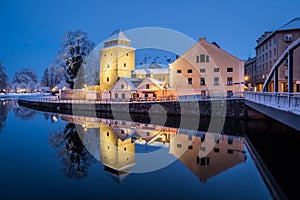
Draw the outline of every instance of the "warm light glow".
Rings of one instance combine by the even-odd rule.
[[[50,90],[53,92],[55,92],[57,89],[57,87],[55,87]]]
[[[66,88],[66,86],[65,86],[61,89],[65,90]]]
[[[85,133],[87,130],[87,128],[84,128]]]
[[[26,89],[25,88],[21,88],[17,90],[17,93],[21,93],[26,91]]]
[[[58,122],[58,120],[56,116],[52,116],[52,120],[56,122],[57,120]]]
[[[250,80],[249,79],[249,76],[245,76],[244,79],[246,81]]]

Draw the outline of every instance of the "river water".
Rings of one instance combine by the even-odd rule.
[[[41,112],[18,106],[14,100],[0,101],[0,199],[141,199],[284,199],[295,192],[291,189],[290,178],[296,175],[290,170],[297,169],[297,165],[293,164],[289,158],[299,152],[294,146],[299,140],[299,133],[271,119],[251,121],[226,120],[222,133],[207,132],[207,120],[200,121],[198,129],[179,128],[169,123],[165,126],[148,123],[144,120],[128,121],[53,113]]]

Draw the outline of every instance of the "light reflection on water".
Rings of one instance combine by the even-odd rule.
[[[191,199],[272,199],[270,193],[264,183],[245,145],[245,140],[243,136],[224,133],[219,135],[202,131],[177,128],[159,125],[99,118],[95,118],[38,112],[21,107],[14,107],[14,102],[10,101],[1,106],[0,149],[0,157],[2,165],[0,173],[1,197],[5,199],[21,198],[66,198],[118,198],[129,199],[138,197],[144,199],[186,198]],[[154,167],[151,172],[143,173],[134,173],[141,167]],[[168,165],[161,165],[156,163],[161,163],[172,158]],[[147,156],[159,151],[163,152],[158,156]],[[208,142],[214,142],[214,147],[207,146]],[[147,162],[138,156],[146,156]],[[12,192],[16,190],[20,192]]]

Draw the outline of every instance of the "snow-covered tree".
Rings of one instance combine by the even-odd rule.
[[[62,46],[63,49],[60,57],[62,62],[60,63],[64,66],[66,81],[70,86],[70,88],[82,88],[85,83],[85,79],[86,75],[83,67],[82,66],[86,58],[95,45],[95,43],[90,40],[87,33],[80,30],[73,31],[69,31],[65,33]]]
[[[45,69],[41,82],[41,86],[46,87],[52,88],[56,87],[60,89],[66,85],[64,71],[63,67],[54,62],[54,63]]]
[[[99,68],[100,62],[99,51],[100,50],[95,48],[90,52],[88,56],[85,60],[83,64],[83,68],[86,76],[85,79],[87,85],[99,85],[100,83],[99,75],[100,73],[100,66]]]
[[[6,73],[6,68],[3,66],[2,65],[0,61],[0,92],[4,92],[6,89],[7,91],[7,89],[9,85],[9,81],[8,77]]]
[[[39,88],[39,86],[36,73],[32,70],[25,68],[15,73],[13,80],[13,89],[16,91],[33,92],[34,90]]]

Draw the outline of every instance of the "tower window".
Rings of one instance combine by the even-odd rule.
[[[126,67],[126,63],[124,63],[124,67]]]
[[[127,56],[130,54],[126,53],[126,57]]]
[[[110,67],[108,63],[107,68],[109,68]]]
[[[109,82],[109,77],[107,77],[107,82]]]
[[[106,57],[106,54],[104,54],[104,57]]]

